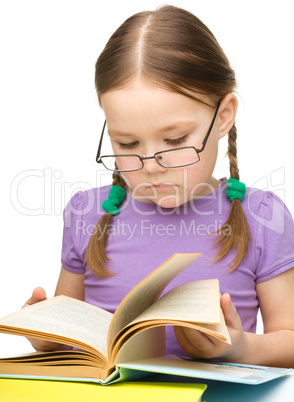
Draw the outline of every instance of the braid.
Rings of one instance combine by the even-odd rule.
[[[112,223],[113,216],[111,213],[105,212],[103,216],[100,219],[93,231],[88,244],[86,255],[86,260],[87,264],[96,276],[105,277],[109,277],[114,275],[110,272],[105,269],[105,261],[110,261],[106,254],[106,247],[109,234],[108,228]],[[126,183],[120,174],[116,172],[113,172],[113,178],[112,185],[118,185],[125,188]],[[103,234],[101,237],[101,233]]]
[[[228,135],[228,150],[227,154],[229,158],[230,164],[230,177],[239,180],[239,172],[237,156],[237,146],[236,142],[237,138],[237,130],[235,124],[234,124]]]
[[[250,237],[250,229],[243,209],[239,199],[234,199],[231,203],[231,207],[228,219],[220,229],[213,234],[220,234],[215,243],[219,245],[219,249],[214,261],[219,261],[227,255],[231,249],[234,249],[236,252],[232,267],[230,268],[230,272],[234,271],[248,252]],[[228,134],[228,150],[227,154],[230,162],[230,177],[239,180],[239,173],[237,155],[237,147],[236,143],[237,137],[237,131],[235,123]]]
[[[117,172],[113,172],[113,177],[112,186],[115,185],[119,185],[124,188],[126,185],[125,181],[124,180],[121,175]],[[116,165],[115,165],[116,167],[118,166]]]

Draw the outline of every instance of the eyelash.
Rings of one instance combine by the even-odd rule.
[[[168,145],[172,145],[177,146],[182,144],[187,141],[188,135],[186,135],[182,136],[182,137],[174,139],[166,139],[165,141]],[[119,143],[119,148],[122,149],[131,149],[135,147],[138,143],[138,141],[134,141],[136,142],[129,143],[123,144],[125,143]]]
[[[188,135],[185,135],[179,138],[173,139],[167,139],[165,140],[168,145],[175,145],[175,146],[183,144],[188,139]]]
[[[119,148],[122,149],[131,149],[135,147],[138,143],[138,141],[130,143],[123,144],[125,143],[119,143]]]

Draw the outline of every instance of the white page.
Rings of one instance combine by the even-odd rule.
[[[109,325],[112,318],[112,314],[106,311],[79,300],[63,296],[57,296],[57,297],[32,305],[5,317],[0,320],[0,333],[1,331],[1,325],[4,325],[16,328],[21,328],[60,336],[72,339],[87,344],[99,351],[105,356],[107,356],[106,342]]]
[[[130,325],[138,322],[156,319],[157,320],[180,320],[192,322],[218,324],[220,323],[219,283],[217,279],[213,280],[207,280],[190,282],[178,286],[168,292],[136,318]]]

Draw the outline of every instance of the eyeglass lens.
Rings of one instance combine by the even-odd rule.
[[[199,158],[199,157],[194,147],[188,147],[187,148],[183,148],[174,150],[159,152],[161,153],[156,153],[155,157],[159,164],[160,163],[162,166],[167,167],[179,167],[198,162]]]
[[[196,151],[194,147],[183,148],[174,150],[170,150],[156,153],[155,156],[156,161],[162,166],[167,167],[179,167],[189,165],[195,163],[199,161],[199,156]],[[102,156],[101,160],[105,167],[110,170],[129,171],[137,170],[143,168],[143,162],[138,155],[125,155],[121,156],[117,155],[115,156]],[[115,169],[115,161],[117,165],[117,169]]]

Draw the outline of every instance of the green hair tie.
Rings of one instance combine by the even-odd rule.
[[[246,193],[246,188],[245,184],[236,179],[233,178],[229,178],[227,182],[227,190],[226,194],[229,199],[231,202],[235,199],[239,199],[241,201],[243,200],[244,196]]]
[[[102,208],[109,213],[113,215],[117,215],[120,212],[118,207],[123,201],[125,197],[125,191],[122,186],[117,185],[113,185],[109,191],[108,200],[104,200],[102,204]]]

